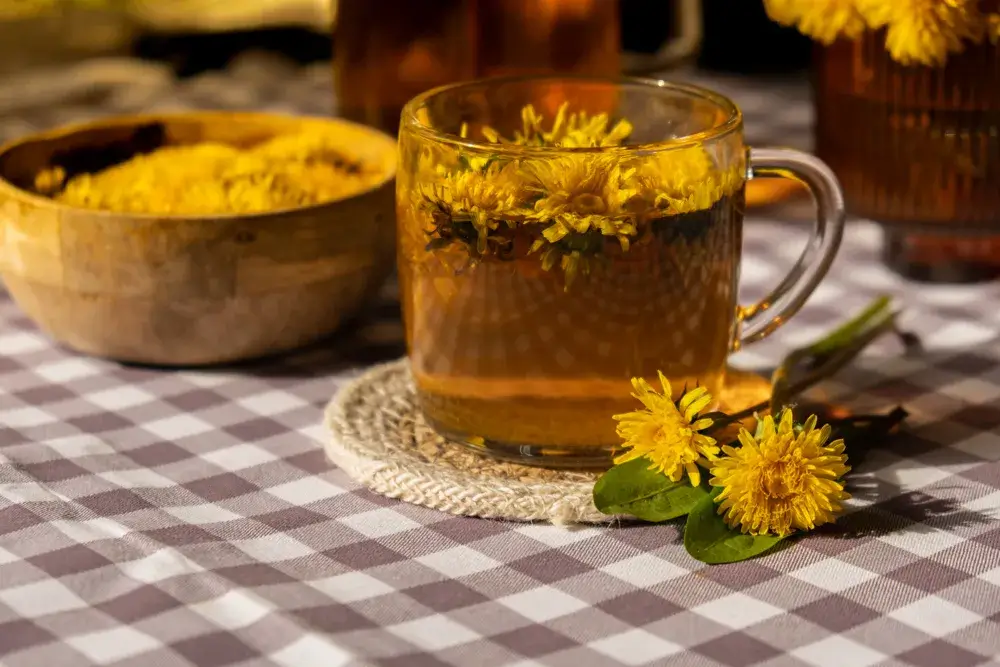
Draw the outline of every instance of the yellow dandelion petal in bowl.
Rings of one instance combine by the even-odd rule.
[[[627,451],[615,458],[614,463],[619,464],[642,457],[650,459],[649,469],[664,473],[671,481],[680,481],[686,474],[693,487],[701,484],[701,474],[698,465],[707,465],[717,457],[720,451],[715,440],[700,432],[712,426],[714,420],[697,416],[712,402],[712,397],[704,387],[686,392],[679,402],[673,402],[671,384],[663,374],[658,373],[663,392],[657,392],[642,378],[633,378],[634,395],[646,409],[613,416],[618,423],[617,432]]]
[[[849,469],[842,439],[827,444],[831,430],[828,424],[817,430],[817,418],[811,415],[800,430],[795,430],[791,409],[782,411],[778,425],[770,415],[761,419],[755,435],[742,428],[739,437],[740,447],[723,446],[725,455],[712,463],[710,484],[723,488],[715,500],[720,504],[718,510],[729,526],[753,535],[774,534],[782,538],[796,531],[806,531],[835,520],[835,515],[842,510],[842,502],[850,497],[844,490],[842,479]]]

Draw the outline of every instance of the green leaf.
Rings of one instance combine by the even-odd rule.
[[[744,534],[729,527],[718,513],[715,499],[721,492],[721,487],[716,487],[694,507],[687,517],[684,535],[684,545],[689,554],[698,560],[710,564],[731,563],[748,559],[762,554],[772,548],[783,539],[775,536],[756,536]]]
[[[883,444],[908,416],[906,410],[898,406],[887,414],[857,415],[828,422],[832,429],[830,440],[844,439],[849,462],[854,467],[861,463],[870,450]]]
[[[857,336],[874,323],[876,324],[890,316],[892,303],[891,297],[883,295],[875,299],[860,313],[835,329],[825,336],[805,348],[810,355],[820,356],[834,352],[843,347],[851,345]]]
[[[769,407],[772,414],[776,414],[796,396],[821,380],[831,376],[857,356],[875,340],[889,332],[898,332],[896,321],[897,313],[893,310],[891,298],[886,295],[876,299],[860,313],[810,345],[796,349],[787,355],[772,375],[772,395]]]
[[[673,482],[665,475],[648,469],[650,463],[644,456],[613,467],[596,481],[593,492],[595,506],[603,513],[613,515],[617,514],[628,515],[650,522],[662,522],[685,515],[710,493],[705,486],[693,487],[685,480]]]

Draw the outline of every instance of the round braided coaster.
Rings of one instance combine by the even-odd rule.
[[[324,417],[331,436],[324,447],[331,461],[358,482],[381,495],[455,514],[522,521],[547,521],[559,524],[608,522],[614,519],[599,512],[593,504],[592,487],[600,472],[549,469],[496,460],[444,439],[426,424],[418,407],[407,360],[403,359],[373,368],[344,387],[329,404]],[[752,395],[760,397],[760,384],[754,382]],[[748,394],[741,403],[750,405]]]

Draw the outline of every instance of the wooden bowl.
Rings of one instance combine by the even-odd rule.
[[[394,264],[394,213],[395,139],[375,130],[341,120],[252,113],[198,112],[112,119],[39,134],[0,148],[0,273],[13,299],[44,331],[68,347],[91,355],[136,363],[178,366],[215,364],[263,356],[296,348],[332,333],[379,289]],[[355,155],[384,169],[384,178],[371,189],[344,199],[313,206],[252,215],[190,216],[139,215],[74,208],[31,192],[36,174],[49,167],[62,166],[70,179],[75,173],[99,170],[164,145],[182,145],[210,141],[246,146],[311,126],[335,131]]]

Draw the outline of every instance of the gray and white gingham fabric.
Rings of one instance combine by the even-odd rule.
[[[822,388],[823,396],[869,410],[904,404],[913,415],[906,431],[856,470],[851,515],[789,548],[759,560],[708,569],[685,555],[677,525],[571,529],[455,517],[373,496],[323,461],[320,410],[340,386],[366,366],[401,354],[401,334],[391,288],[362,328],[287,358],[213,371],[151,371],[77,356],[52,344],[0,290],[0,666],[47,667],[88,664],[127,667],[311,665],[546,667],[594,665],[963,667],[1000,662],[1000,283],[963,288],[904,283],[879,265],[877,228],[855,222],[830,276],[800,315],[771,340],[746,350],[734,361],[755,367],[773,363],[789,345],[806,342],[883,291],[897,295],[906,312],[906,326],[924,336],[925,355],[906,359],[888,341]],[[804,89],[800,84],[748,84],[708,80],[744,105],[750,138],[802,146],[810,117]],[[759,295],[789,268],[804,240],[804,225],[754,218],[748,225],[743,277],[747,299]],[[265,94],[228,92],[242,104],[264,106]],[[324,103],[312,99],[282,104],[313,111]]]

